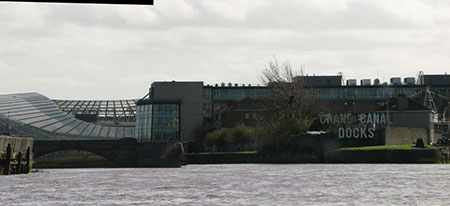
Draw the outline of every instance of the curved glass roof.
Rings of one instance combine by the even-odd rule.
[[[52,100],[59,107],[61,111],[74,116],[79,115],[94,115],[98,118],[98,122],[103,125],[126,125],[131,126],[135,125],[136,117],[136,102],[139,100]]]
[[[11,129],[11,133],[15,135],[30,136],[38,140],[93,139],[110,139],[131,138],[135,138],[134,130],[134,126],[106,126],[85,122],[76,118],[60,109],[55,102],[38,93],[22,93],[20,94],[14,94],[0,95],[0,132],[5,131],[7,120]],[[128,114],[124,108],[123,114]],[[71,107],[81,109],[83,107]],[[129,114],[134,113],[129,110]]]

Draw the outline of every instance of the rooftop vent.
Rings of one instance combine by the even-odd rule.
[[[401,82],[401,78],[399,77],[393,77],[390,79],[390,83],[394,85],[401,85],[402,83]]]
[[[362,86],[370,86],[371,84],[371,79],[363,79],[360,81]]]
[[[380,81],[377,77],[374,81],[374,85],[380,85]]]
[[[354,79],[348,79],[347,82],[347,86],[356,86],[356,81],[358,80]]]
[[[411,85],[415,85],[415,78],[413,77],[407,77],[405,78],[404,79],[404,84]]]

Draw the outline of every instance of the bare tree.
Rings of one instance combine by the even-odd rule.
[[[273,131],[283,123],[289,120],[290,121],[294,120],[298,122],[306,122],[316,117],[320,107],[320,103],[316,97],[315,92],[312,88],[308,88],[304,85],[303,76],[303,70],[298,71],[292,68],[290,64],[286,62],[280,65],[275,57],[261,73],[259,79],[268,89],[266,96],[262,102],[263,105],[266,109],[265,115],[262,116],[262,121],[266,128]]]

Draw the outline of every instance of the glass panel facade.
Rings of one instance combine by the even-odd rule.
[[[179,130],[180,126],[179,121],[179,104],[155,104],[153,109],[152,132],[152,142],[174,142],[179,141]]]
[[[135,130],[137,139],[144,142],[174,142],[179,141],[179,136],[180,126],[179,119],[180,117],[179,104],[149,104],[147,105],[141,105],[137,106],[136,115],[136,126]]]
[[[140,141],[145,142],[149,142],[151,141],[151,137],[152,117],[152,111],[153,105],[149,104],[147,105],[141,105],[137,106],[136,111],[136,129],[135,127],[136,133],[136,138]]]
[[[135,120],[136,100],[106,100],[98,101],[92,100],[88,101],[78,100],[52,100],[59,108],[62,111],[68,114],[75,115],[88,114],[92,114],[97,115],[97,122],[105,126],[116,125],[130,126],[134,126]]]

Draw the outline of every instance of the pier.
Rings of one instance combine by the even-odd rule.
[[[33,153],[32,155],[33,140],[32,138],[24,137],[14,137],[7,135],[0,135],[0,174],[4,175],[29,173],[31,171],[33,162]]]

